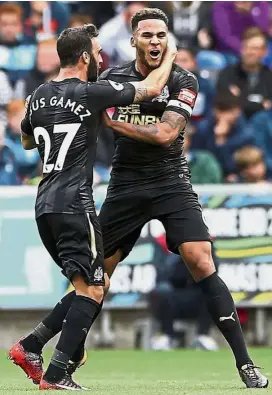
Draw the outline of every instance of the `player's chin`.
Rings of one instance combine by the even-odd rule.
[[[159,59],[153,60],[154,59],[149,59],[148,64],[149,68],[151,69],[155,69],[159,67],[161,63],[162,59],[160,57]]]

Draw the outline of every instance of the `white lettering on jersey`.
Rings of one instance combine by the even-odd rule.
[[[69,108],[71,112],[72,112],[76,115],[79,116],[81,121],[86,117],[90,117],[92,113],[81,104],[80,104],[75,101],[71,101],[71,99],[67,99],[66,103],[65,101],[64,103],[64,97],[61,96],[59,99],[57,96],[52,96],[49,100],[49,106],[54,107],[60,106],[61,107],[66,109]],[[36,111],[46,106],[45,98],[43,97],[31,103],[31,107],[32,111]],[[28,103],[26,103],[27,107]]]

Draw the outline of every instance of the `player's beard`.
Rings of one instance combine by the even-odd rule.
[[[99,68],[97,63],[93,55],[91,53],[90,58],[90,62],[88,66],[87,73],[89,83],[90,82],[96,82],[98,78],[98,74]]]

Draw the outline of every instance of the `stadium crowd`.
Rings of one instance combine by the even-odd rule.
[[[177,64],[197,74],[200,89],[191,121],[185,134],[184,150],[192,172],[192,183],[219,183],[232,182],[264,183],[272,181],[272,152],[270,148],[272,141],[272,31],[270,2],[262,1],[224,2],[175,1],[129,2],[31,1],[27,2],[0,2],[0,185],[36,184],[41,176],[40,160],[37,150],[24,151],[20,141],[20,123],[24,113],[24,99],[40,84],[56,76],[59,66],[56,45],[57,35],[66,27],[81,26],[86,23],[95,23],[99,29],[104,62],[103,69],[133,60],[136,54],[130,44],[129,22],[132,15],[145,6],[158,7],[164,10],[169,17],[171,34],[175,39],[178,47]],[[95,169],[95,183],[108,181],[114,147],[113,132],[101,127]]]

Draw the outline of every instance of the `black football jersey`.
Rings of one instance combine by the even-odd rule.
[[[115,151],[111,176],[111,184],[123,186],[126,185],[132,185],[134,189],[153,182],[164,181],[171,184],[176,182],[177,177],[187,179],[190,175],[186,160],[183,154],[183,133],[182,131],[173,144],[168,148],[163,147],[131,139],[115,132]],[[123,106],[115,106],[113,115],[113,119],[122,122],[132,123],[138,125],[145,125],[154,124],[159,121],[166,110],[173,111],[183,115],[188,121],[192,113],[197,95],[198,91],[198,82],[194,74],[174,64],[167,83],[159,96],[152,99],[148,99],[142,102]],[[100,77],[102,80],[109,79],[121,83],[127,81],[136,82],[145,79],[136,69],[135,64],[135,60],[122,66],[111,68],[102,73]]]
[[[135,87],[128,83],[120,84],[110,81],[101,81],[94,83],[86,83],[74,77],[60,82],[50,81],[38,87],[31,96],[25,117],[21,124],[22,132],[28,135],[34,136],[43,165],[43,177],[39,185],[36,203],[36,217],[46,213],[78,213],[94,210],[92,195],[92,184],[93,170],[101,111],[105,108],[113,106],[126,106],[133,102],[135,94]]]

